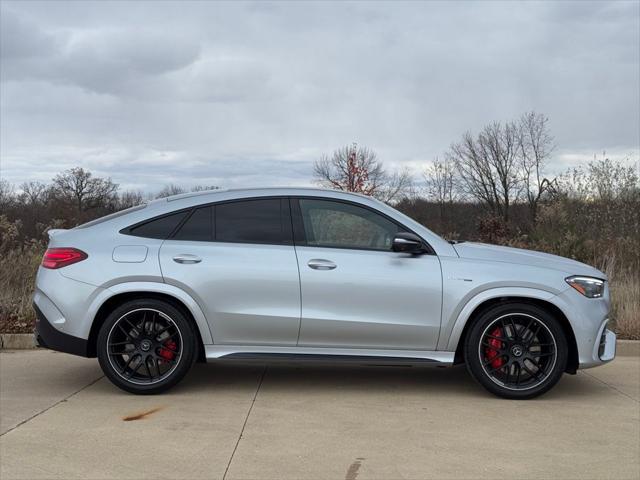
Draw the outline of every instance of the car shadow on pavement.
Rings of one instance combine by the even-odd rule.
[[[397,367],[342,364],[263,364],[231,362],[222,362],[210,364],[196,364],[185,380],[168,393],[182,394],[200,392],[213,394],[217,391],[233,389],[239,385],[259,381],[264,373],[261,389],[280,394],[293,393],[365,393],[392,392],[399,395],[406,394],[417,394],[451,396],[473,398],[495,398],[476,383],[468,373],[464,365],[447,368],[408,366]],[[565,375],[552,390],[540,398],[549,399],[578,398],[583,395],[607,397],[612,392],[596,380],[580,373],[576,375]]]

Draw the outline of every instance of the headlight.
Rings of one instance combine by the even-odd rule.
[[[568,284],[583,295],[589,298],[598,298],[603,296],[605,281],[597,278],[581,276],[572,276],[565,279]]]

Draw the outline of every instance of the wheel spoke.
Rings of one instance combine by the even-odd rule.
[[[519,337],[516,325],[513,319],[513,315],[509,317],[512,326],[513,328],[513,337],[516,342],[519,338]]]
[[[133,359],[137,357],[139,355],[132,355],[125,364],[122,368],[121,373],[125,373],[126,370],[129,366],[133,360]]]
[[[504,335],[506,339],[510,340],[513,338],[509,335],[506,322],[504,318],[502,319],[501,320],[502,328]]]
[[[538,337],[537,336],[541,328],[541,326],[539,323],[536,327],[535,332],[532,332],[532,334],[530,338],[529,337],[528,345],[530,345],[532,344],[534,339]]]
[[[135,351],[133,349],[132,351],[114,352],[109,352],[109,355],[112,356],[120,356],[127,355],[131,356]]]
[[[147,370],[147,373],[150,380],[153,380],[153,376],[150,369],[148,364],[149,356],[147,356],[144,360],[145,369]]]
[[[505,367],[505,366],[506,365],[502,364],[496,367],[492,367],[491,370],[488,371],[490,374],[499,370]],[[496,359],[497,359],[501,357],[497,357],[486,364],[485,363],[485,367],[491,363]]]
[[[144,310],[140,324],[138,328],[139,328],[141,332],[143,331],[146,320],[147,310]]]
[[[157,338],[159,337],[171,328],[174,328],[174,325],[169,325],[159,330],[155,335],[155,337]],[[173,336],[177,335],[177,332],[173,334],[171,334],[166,338],[170,338]]]
[[[529,334],[531,334],[531,329],[532,325],[536,322],[536,318],[531,318],[528,323],[524,331],[525,332],[522,337],[523,342],[529,340]]]
[[[136,332],[136,338],[139,337],[140,332],[136,328],[134,324],[127,319],[129,318],[124,317],[123,320],[124,321],[131,327],[132,331]]]
[[[127,339],[132,338],[127,330],[125,330],[121,324],[118,324],[118,328],[124,333]]]
[[[504,353],[504,350],[501,348],[499,348],[486,342],[482,342],[482,345],[487,348],[499,353]]]
[[[531,356],[536,358],[552,356],[555,355],[555,352],[530,352]]]
[[[503,343],[507,343],[505,341],[505,337],[498,337],[490,334],[486,334],[485,337],[490,339],[497,340]]]
[[[539,374],[538,376],[539,372],[540,371],[536,372],[532,370],[527,366],[525,362],[522,363],[524,369],[537,380],[540,381]]]

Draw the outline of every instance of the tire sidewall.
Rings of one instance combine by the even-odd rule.
[[[142,394],[156,394],[167,390],[183,379],[195,361],[197,348],[196,337],[191,323],[183,312],[169,303],[154,299],[140,299],[126,302],[115,309],[108,315],[100,329],[97,340],[97,355],[101,368],[110,381],[123,390],[131,393]],[[177,366],[167,378],[151,385],[142,385],[128,382],[117,373],[108,358],[107,338],[112,328],[122,316],[131,311],[145,308],[158,310],[170,317],[174,322],[179,330],[182,337],[182,353]]]
[[[466,336],[464,348],[467,368],[474,379],[490,392],[501,397],[513,399],[529,399],[544,394],[558,382],[566,368],[568,353],[568,348],[565,334],[559,322],[547,311],[534,305],[513,302],[500,305],[489,309],[479,315]],[[499,317],[511,313],[520,313],[534,316],[547,327],[555,339],[557,351],[555,365],[546,379],[538,386],[525,390],[518,391],[505,388],[495,383],[487,374],[482,367],[478,354],[478,350],[482,335],[489,324]]]

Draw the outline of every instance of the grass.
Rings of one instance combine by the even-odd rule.
[[[637,268],[633,270],[629,269],[619,274],[612,275],[611,280],[611,311],[614,328],[621,338],[637,340],[640,340],[640,272]]]

